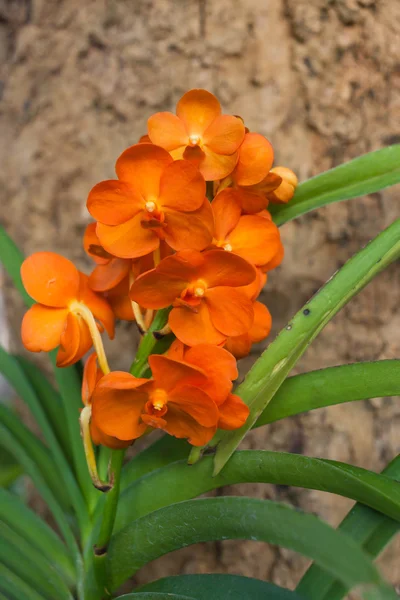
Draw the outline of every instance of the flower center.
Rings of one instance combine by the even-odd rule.
[[[151,402],[152,406],[155,411],[162,411],[165,405],[167,404],[168,400],[167,394],[165,390],[158,388],[152,392],[151,397]]]
[[[145,204],[145,210],[146,208],[147,212],[152,213],[156,210],[157,207],[155,202],[153,201],[147,201]]]
[[[200,140],[200,136],[195,134],[189,136],[189,142],[192,147],[199,145]]]
[[[223,245],[223,249],[226,251],[231,252],[232,250],[233,249],[231,244],[229,243],[227,243]]]

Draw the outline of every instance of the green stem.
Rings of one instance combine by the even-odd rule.
[[[148,357],[153,351],[156,344],[160,339],[157,333],[160,330],[166,325],[170,311],[170,307],[158,311],[148,331],[141,340],[134,360],[131,366],[130,371],[131,374],[137,377],[142,377],[147,368]]]
[[[94,550],[94,568],[97,581],[106,598],[111,598],[111,592],[107,589],[106,570],[106,565],[108,546],[112,533],[114,525],[117,509],[120,490],[120,483],[121,471],[125,454],[125,450],[115,450],[111,453],[110,466],[110,472],[113,484],[112,488],[107,494],[99,535]]]

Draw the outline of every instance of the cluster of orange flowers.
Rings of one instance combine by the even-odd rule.
[[[273,148],[264,136],[247,131],[240,117],[223,115],[218,100],[206,90],[191,90],[177,104],[176,115],[168,112],[157,113],[148,119],[148,135],[122,153],[116,163],[117,179],[100,182],[89,193],[87,207],[95,222],[87,226],[83,246],[96,264],[89,277],[79,272],[69,260],[49,252],[35,253],[23,263],[21,274],[26,290],[37,303],[25,315],[22,326],[22,338],[26,348],[32,352],[49,351],[58,347],[57,364],[66,367],[81,359],[94,344],[95,351],[86,362],[82,390],[84,423],[94,443],[116,448],[123,448],[150,429],[159,428],[196,446],[206,445],[218,428],[235,430],[245,422],[249,410],[241,399],[230,392],[237,375],[236,359],[248,354],[252,344],[266,338],[272,325],[269,310],[256,300],[267,279],[267,272],[279,265],[284,255],[278,229],[267,210],[269,202],[287,203],[294,194],[298,178],[285,167],[273,167]],[[158,310],[170,307],[168,322],[158,336],[172,332],[175,340],[165,354],[154,354],[148,357],[151,379],[138,377],[126,372],[110,372],[100,335],[105,329],[111,339],[114,335],[114,319],[135,320],[142,335],[148,330]]]

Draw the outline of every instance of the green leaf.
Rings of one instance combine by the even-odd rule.
[[[65,511],[69,511],[71,504],[68,497],[65,493],[65,486],[62,477],[55,464],[49,450],[21,421],[18,416],[11,411],[12,410],[0,402],[0,422],[11,432],[14,437],[35,463],[42,474],[44,479],[59,503]]]
[[[121,483],[121,491],[125,489],[134,481],[152,471],[188,456],[191,447],[186,440],[178,439],[168,435],[165,435],[159,439],[128,462],[126,464],[123,469]]]
[[[14,356],[23,370],[26,376],[40,401],[41,405],[61,447],[68,461],[71,462],[72,454],[72,449],[69,441],[68,432],[65,426],[63,411],[62,401],[59,393],[51,384],[43,373],[31,362],[24,357],[20,356]]]
[[[288,325],[270,345],[256,362],[236,392],[250,407],[250,415],[245,423],[240,429],[230,432],[219,432],[214,440],[213,445],[219,442],[215,459],[215,474],[221,470],[248,431],[252,427],[275,394],[291,370],[317,335],[342,307],[381,271],[400,256],[400,219],[398,219],[346,263],[307,304],[304,308],[299,311]]]
[[[79,550],[69,525],[67,518],[44,479],[42,474],[30,456],[21,446],[14,436],[0,423],[0,445],[9,451],[23,467],[25,471],[31,478],[37,490],[47,504],[70,550],[76,561],[79,561]]]
[[[109,550],[109,580],[111,589],[115,589],[140,568],[160,556],[195,543],[228,539],[249,539],[263,541],[291,549],[313,559],[341,581],[352,588],[356,586],[363,589],[364,597],[370,600],[396,599],[396,595],[382,579],[374,565],[353,540],[340,532],[336,531],[313,515],[306,514],[279,503],[241,497],[220,497],[185,501],[156,511],[135,521],[112,538]]]
[[[68,463],[61,449],[40,402],[34,390],[17,360],[0,347],[0,371],[7,379],[14,389],[26,403],[40,428],[51,452],[54,462],[65,480],[64,492],[70,499],[82,530],[87,522],[88,513],[83,497]]]
[[[300,184],[297,189],[294,197],[287,205],[274,205],[270,204],[269,208],[277,225],[281,225],[306,213],[331,203],[350,199],[373,193],[400,182],[400,143],[383,149],[365,154],[346,163],[314,177]]]
[[[49,353],[53,366],[56,379],[62,399],[64,415],[72,452],[75,470],[79,484],[91,510],[92,510],[99,494],[92,485],[89,477],[82,443],[81,443],[78,417],[81,406],[81,395],[80,391],[81,383],[79,369],[76,365],[61,369],[56,367],[56,351]],[[24,303],[29,307],[35,303],[26,292],[22,283],[20,271],[24,256],[0,225],[0,260],[11,278],[16,288],[20,293]]]
[[[0,559],[1,563],[10,568],[14,573],[22,578],[25,582],[50,600],[57,598],[60,600],[74,600],[65,582],[54,567],[54,565],[45,558],[40,553],[32,552],[32,547],[24,538],[14,531],[7,525],[0,521]]]
[[[182,594],[193,593],[196,600],[302,600],[299,595],[287,589],[256,579],[237,575],[217,574],[199,574],[197,575],[185,575],[166,577],[146,585],[140,588],[139,592],[146,591],[158,591]],[[121,598],[131,598],[131,600],[136,600],[137,594],[136,593]]]
[[[38,593],[27,584],[4,565],[0,563],[0,590],[6,594],[6,600],[44,600],[44,597]]]
[[[337,494],[360,501],[400,521],[400,484],[387,477],[344,463],[299,455],[279,452],[247,450],[234,453],[223,472],[216,476],[212,477],[212,456],[205,457],[193,466],[188,466],[185,461],[176,462],[152,472],[130,485],[121,496],[118,508],[115,531],[119,530],[134,520],[160,508],[185,500],[199,496],[214,489],[240,483],[266,483],[316,489]]]
[[[196,598],[192,596],[185,596],[169,593],[145,592],[143,593],[139,592],[120,596],[115,600],[124,600],[128,599],[135,600],[196,600]]]
[[[73,564],[65,546],[56,533],[35,513],[31,510],[14,494],[4,489],[0,489],[0,521],[5,523],[28,542],[33,550],[45,556],[48,560],[52,560],[57,568],[63,573],[66,580],[72,583],[75,578],[75,573]]]
[[[322,369],[291,377],[285,380],[256,422],[253,427],[258,427],[291,416],[311,410],[343,403],[374,398],[400,395],[400,360],[384,360],[376,362],[357,363]]]
[[[0,488],[8,488],[23,474],[23,470],[19,464],[17,463],[12,455],[2,448],[0,448],[0,463],[1,467],[0,472]]]
[[[256,579],[242,576],[219,574],[200,574],[198,575],[185,575],[166,577],[141,587],[138,593],[148,591],[184,594],[191,593],[195,595],[195,600],[264,600],[267,598],[271,600],[301,600],[297,594],[279,586]],[[138,592],[121,597],[137,599]]]
[[[353,538],[372,558],[376,558],[386,545],[400,530],[399,523],[361,504],[356,504],[351,510],[339,526],[340,530]],[[298,591],[315,600],[339,600],[345,597],[348,590],[342,584],[335,582],[335,578],[314,563],[307,571],[298,585]],[[398,480],[400,476],[400,454],[382,472],[388,477]]]

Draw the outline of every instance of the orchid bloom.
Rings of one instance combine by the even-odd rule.
[[[238,255],[256,266],[260,266],[269,263],[280,251],[282,245],[278,228],[271,220],[257,215],[241,215],[241,204],[231,193],[228,188],[216,195],[212,203],[215,225],[215,230],[213,244],[225,250]]]
[[[192,445],[201,446],[207,443],[213,436],[216,430],[219,417],[219,412],[216,404],[208,394],[199,387],[207,377],[199,368],[159,355],[151,355],[148,360],[153,376],[153,380],[139,379],[125,372],[113,372],[103,377],[97,385],[92,396],[92,419],[95,425],[102,433],[123,440],[133,440],[143,435],[148,427],[161,429],[178,438],[187,438]]]
[[[108,369],[100,336],[99,329],[105,328],[110,338],[114,338],[114,316],[108,303],[89,288],[87,276],[77,270],[70,260],[51,252],[38,252],[27,258],[21,266],[21,276],[26,291],[37,303],[28,310],[23,319],[21,333],[24,346],[32,352],[49,351],[60,345],[57,356],[57,365],[64,367],[76,362],[95,344],[102,368]]]
[[[119,158],[116,163],[117,180],[104,181],[96,185],[89,194],[87,205],[90,214],[98,221],[96,232],[102,246],[111,254],[120,258],[137,258],[159,249],[160,240],[165,240],[174,251],[189,248],[203,250],[212,240],[213,219],[210,206],[205,197],[205,182],[195,165],[186,160],[174,160],[166,150],[152,144],[140,143],[127,149]]]
[[[212,181],[224,178],[232,172],[236,165],[238,158],[238,150],[245,136],[245,128],[240,118],[234,116],[222,115],[220,103],[214,95],[204,89],[195,89],[186,93],[179,101],[176,108],[176,115],[169,112],[162,112],[152,115],[148,121],[148,133],[152,142],[164,148],[170,152],[174,159],[184,158],[197,164],[205,180]]]
[[[244,334],[251,328],[253,321],[253,308],[251,300],[242,292],[236,289],[252,282],[256,276],[255,268],[242,258],[231,253],[220,250],[212,250],[201,253],[191,250],[185,250],[166,258],[154,269],[138,277],[131,289],[131,298],[140,305],[146,308],[159,309],[173,305],[168,322],[172,331],[184,344],[192,346],[204,343],[220,345],[224,343],[227,337]]]

